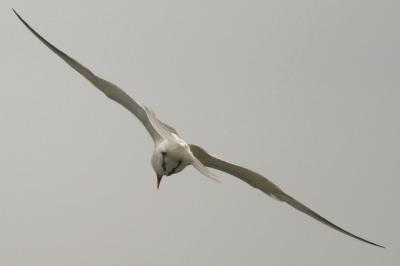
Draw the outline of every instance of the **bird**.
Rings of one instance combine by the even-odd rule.
[[[137,102],[125,92],[116,85],[98,76],[86,67],[56,47],[37,32],[13,9],[12,9],[15,14],[27,29],[46,46],[109,98],[121,105],[133,114],[143,125],[154,142],[154,147],[151,159],[151,164],[157,178],[157,189],[159,189],[161,181],[164,176],[170,176],[179,173],[186,167],[190,165],[207,177],[215,181],[220,182],[220,176],[211,171],[210,168],[235,176],[256,189],[279,201],[284,202],[301,212],[330,227],[348,236],[368,244],[385,249],[385,247],[354,234],[342,228],[331,222],[299,201],[287,194],[279,187],[262,175],[239,165],[229,162],[209,153],[203,148],[194,144],[190,144],[183,139],[173,127],[159,120],[154,112],[149,108]]]

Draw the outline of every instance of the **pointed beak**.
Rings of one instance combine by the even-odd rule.
[[[161,175],[157,175],[157,188],[158,190],[163,176]]]

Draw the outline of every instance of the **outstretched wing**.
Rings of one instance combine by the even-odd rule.
[[[230,174],[237,177],[243,181],[269,195],[277,200],[285,202],[296,209],[308,215],[322,223],[328,226],[349,236],[369,244],[383,248],[381,245],[377,244],[353,234],[334,224],[292,197],[287,194],[276,185],[261,175],[255,172],[240,166],[227,162],[209,154],[199,146],[190,144],[190,148],[195,157],[199,159],[204,165]]]
[[[31,27],[14,9],[13,10],[16,15],[25,26],[45,45],[62,59],[69,65],[83,76],[88,80],[96,87],[101,91],[109,98],[120,104],[136,116],[141,122],[145,127],[153,139],[154,141],[157,136],[157,132],[153,128],[147,117],[146,113],[142,105],[137,102],[126,93],[114,84],[97,76],[91,71],[87,68],[75,60],[53,45],[44,38]],[[165,125],[170,131],[176,133],[176,130],[169,126]]]

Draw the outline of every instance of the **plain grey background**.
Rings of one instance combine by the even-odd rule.
[[[74,1],[1,1],[1,61],[2,85],[0,101],[0,265],[6,265],[332,265],[399,265],[400,239],[399,193],[400,75],[400,5],[398,1],[226,1],[218,0],[186,1]],[[266,175],[290,194],[332,221],[354,233],[388,247],[385,251],[356,241],[321,224],[286,205],[273,200],[234,177],[223,175],[223,185],[216,184],[190,168],[163,181],[160,191],[156,191],[156,179],[150,164],[152,142],[141,124],[127,111],[109,100],[47,49],[24,28],[11,11],[12,6],[36,29],[53,43],[103,77],[117,84],[140,102],[154,109],[162,120],[175,126],[188,142],[200,144],[213,153]]]

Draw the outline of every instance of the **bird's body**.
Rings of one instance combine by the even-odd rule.
[[[20,17],[14,10],[15,14],[30,31],[43,43],[68,64],[88,80],[108,97],[120,104],[128,110],[138,118],[144,126],[154,141],[154,148],[151,160],[151,164],[157,176],[157,186],[159,186],[163,176],[168,176],[182,171],[186,166],[191,165],[207,177],[218,181],[218,176],[209,171],[208,167],[222,171],[237,177],[252,186],[258,189],[277,200],[285,202],[291,206],[328,226],[349,236],[369,244],[380,247],[382,246],[353,234],[332,223],[317,213],[287,194],[276,185],[263,176],[253,171],[235,164],[230,163],[207,153],[204,149],[196,145],[189,144],[182,139],[174,128],[160,121],[151,110],[143,106],[137,102],[126,93],[114,84],[97,76],[87,68],[57,48],[41,36]]]
[[[189,145],[176,136],[176,140],[161,140],[160,142],[156,142],[151,159],[151,164],[157,175],[164,176],[169,176],[173,174],[177,173],[183,170],[187,166],[191,164],[190,150]]]

